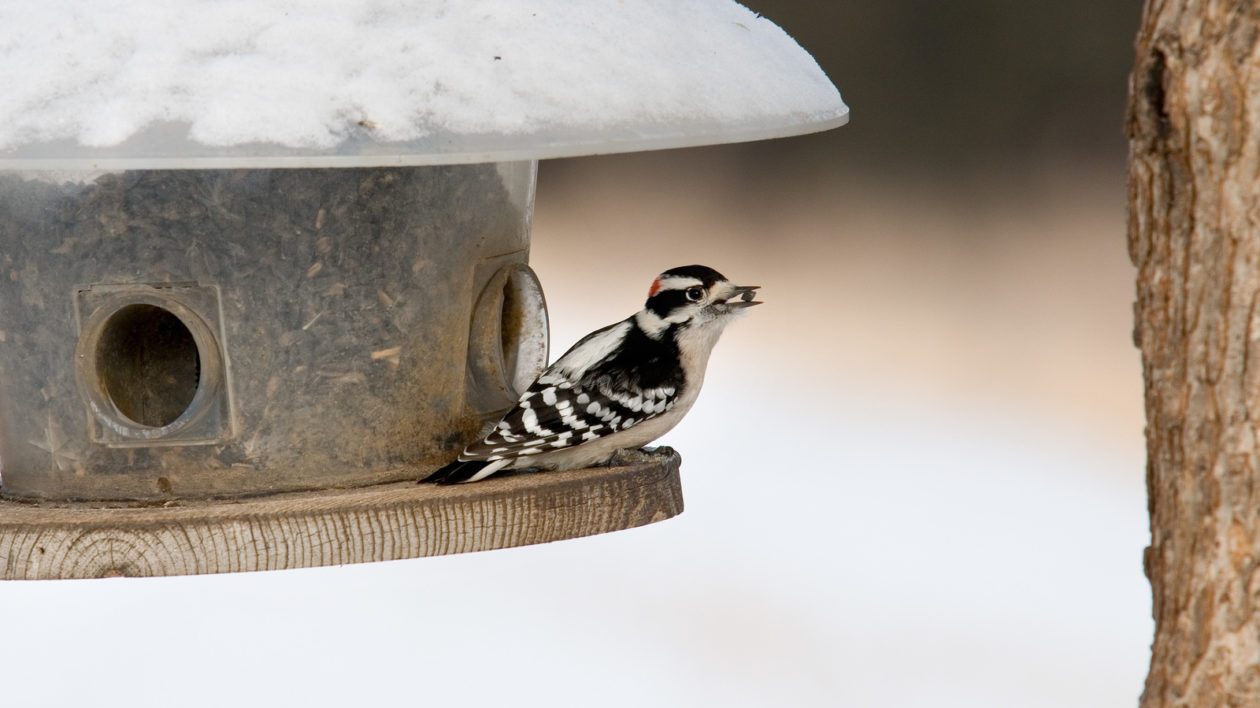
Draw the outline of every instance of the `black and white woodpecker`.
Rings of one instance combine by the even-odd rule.
[[[573,469],[606,463],[620,449],[637,449],[671,430],[689,410],[699,394],[710,353],[727,323],[759,301],[753,300],[757,286],[736,286],[714,269],[693,264],[665,271],[652,282],[644,308],[633,316],[585,336],[540,375],[514,406],[483,439],[468,446],[456,460],[421,480],[444,484],[477,481],[503,470],[534,468],[553,470]]]

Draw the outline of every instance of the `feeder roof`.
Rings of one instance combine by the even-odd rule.
[[[808,53],[772,22],[729,0],[384,0],[350,3],[339,0],[163,0],[83,3],[78,0],[0,0],[0,167],[203,167],[427,164],[549,158],[755,140],[819,131],[844,124],[849,113],[838,92]]]

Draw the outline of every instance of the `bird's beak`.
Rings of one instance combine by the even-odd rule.
[[[728,306],[732,308],[745,308],[764,303],[753,299],[756,294],[756,290],[761,286],[735,286],[735,291],[727,300]]]

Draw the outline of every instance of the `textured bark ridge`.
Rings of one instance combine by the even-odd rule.
[[[1252,3],[1217,0],[1147,0],[1137,41],[1126,128],[1130,146],[1128,247],[1138,275],[1134,338],[1142,352],[1147,416],[1147,477],[1152,535],[1144,566],[1152,585],[1156,628],[1151,666],[1141,706],[1260,706],[1260,557],[1255,548],[1260,532],[1260,448],[1253,409],[1260,416],[1260,131],[1260,10]]]

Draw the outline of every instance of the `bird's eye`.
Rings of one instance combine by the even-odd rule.
[[[686,290],[686,296],[689,301],[697,302],[703,299],[704,293],[702,289],[697,287],[691,287]]]

